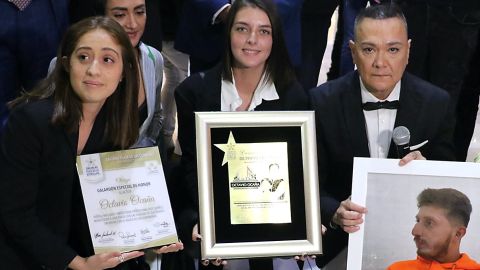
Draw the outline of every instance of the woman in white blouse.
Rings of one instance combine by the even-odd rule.
[[[278,16],[271,1],[253,0],[236,0],[231,6],[227,20],[226,50],[222,61],[214,68],[205,72],[197,73],[186,79],[176,88],[175,97],[177,105],[179,141],[182,151],[182,159],[181,164],[184,174],[181,193],[185,206],[177,222],[179,226],[179,233],[187,248],[191,245],[187,242],[197,237],[198,233],[192,230],[198,222],[198,204],[196,158],[195,125],[194,112],[203,111],[261,111],[304,110],[308,109],[308,99],[306,93],[295,79],[295,75],[290,62]],[[271,260],[266,260],[267,269],[272,269]],[[250,269],[255,270],[257,263],[250,262]]]

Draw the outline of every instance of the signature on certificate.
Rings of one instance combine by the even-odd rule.
[[[96,232],[94,236],[95,236],[95,239],[99,238],[102,239],[105,237],[114,236],[116,235],[116,232],[114,231],[107,231],[100,233]]]
[[[133,234],[129,232],[119,232],[118,235],[120,238],[125,239],[135,238],[136,236],[136,235],[134,232]]]

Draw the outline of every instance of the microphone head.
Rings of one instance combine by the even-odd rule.
[[[393,131],[392,138],[395,144],[398,145],[402,145],[409,144],[410,138],[410,133],[408,129],[404,126],[397,126]]]

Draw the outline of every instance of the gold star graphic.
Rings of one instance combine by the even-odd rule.
[[[237,156],[236,143],[233,135],[231,131],[230,132],[227,144],[214,144],[217,148],[221,149],[225,154],[223,159],[222,166],[228,162],[229,161],[235,160]]]

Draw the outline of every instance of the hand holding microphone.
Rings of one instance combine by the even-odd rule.
[[[412,160],[425,160],[426,158],[422,155],[420,151],[416,150],[417,149],[426,144],[428,140],[423,142],[420,144],[410,147],[410,133],[407,127],[401,126],[397,126],[393,131],[392,138],[395,144],[396,144],[398,156],[401,159],[398,165],[402,166],[406,164]],[[411,152],[412,150],[416,151]]]

